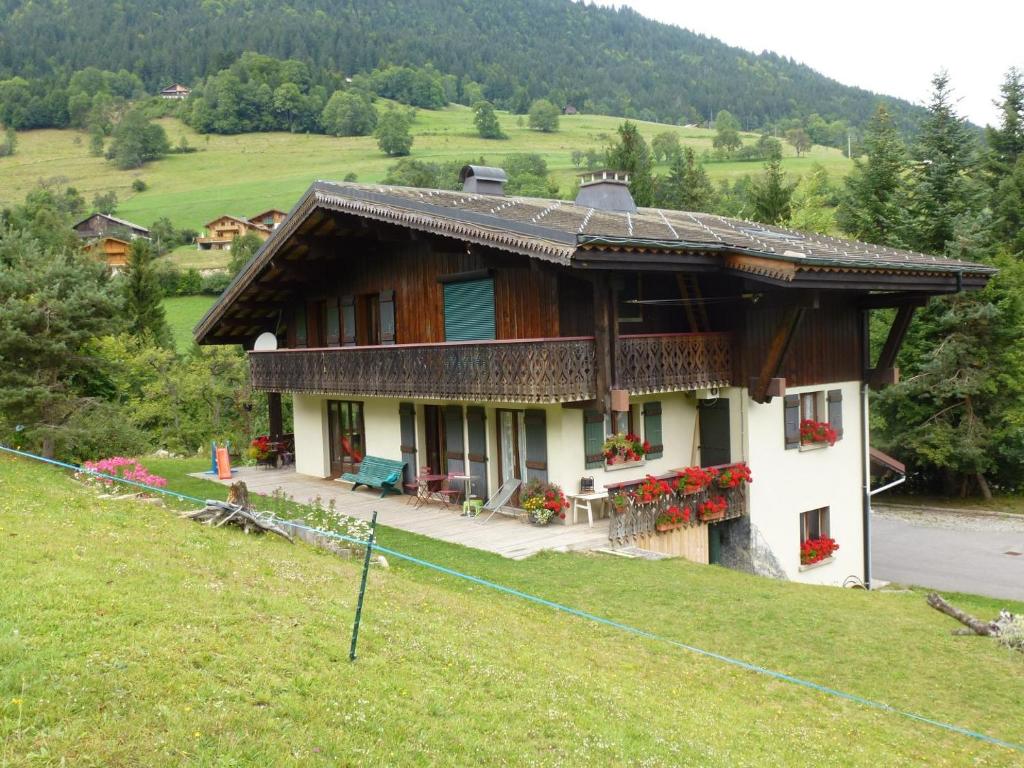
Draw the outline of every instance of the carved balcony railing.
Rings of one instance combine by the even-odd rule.
[[[541,403],[584,401],[596,398],[595,347],[592,337],[551,339],[284,350],[249,352],[253,388],[266,391],[385,397],[433,398],[451,400]]]
[[[651,334],[620,336],[618,342],[616,366],[620,386],[634,394],[644,394],[728,386],[732,378],[731,333],[684,333],[680,334]]]

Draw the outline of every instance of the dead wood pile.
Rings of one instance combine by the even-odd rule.
[[[1024,652],[1024,615],[1016,615],[1004,610],[1000,611],[999,616],[990,621],[981,620],[952,605],[936,593],[929,593],[925,601],[933,608],[963,624],[967,628],[953,630],[953,634],[964,635],[978,635],[998,638],[1006,646]]]
[[[241,481],[230,485],[228,501],[206,500],[206,506],[202,509],[181,514],[186,518],[215,527],[221,527],[229,524],[239,527],[246,533],[273,533],[293,543],[291,535],[276,523],[272,515],[258,512],[251,503],[246,485]]]

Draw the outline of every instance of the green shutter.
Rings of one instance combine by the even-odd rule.
[[[650,450],[647,454],[647,458],[661,458],[663,454],[662,419],[662,407],[660,401],[652,401],[644,404],[643,409],[644,433],[643,437],[650,445]]]
[[[605,437],[605,419],[602,413],[596,410],[586,409],[583,413],[585,462],[586,469],[601,468],[604,462],[603,447]]]
[[[842,393],[842,390],[837,389],[827,391],[827,400],[828,420],[830,425],[837,435],[837,439],[841,439],[843,435]]]
[[[496,338],[496,333],[493,278],[486,279],[444,283],[445,340],[450,341],[491,340]]]
[[[546,411],[538,409],[532,409],[524,411],[524,417],[526,480],[538,479],[547,482],[548,478],[546,416]]]

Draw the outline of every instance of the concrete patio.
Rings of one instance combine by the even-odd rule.
[[[382,525],[498,554],[511,559],[523,559],[544,550],[563,552],[609,548],[607,521],[597,520],[591,529],[587,524],[536,526],[497,513],[486,523],[459,515],[462,509],[453,506],[446,510],[437,503],[429,503],[416,507],[407,502],[408,497],[394,495],[381,499],[378,492],[361,488],[353,493],[350,484],[298,474],[292,469],[264,469],[252,467],[235,468],[231,481],[217,481],[209,475],[199,473],[192,476],[219,482],[224,485],[241,480],[245,482],[250,492],[268,495],[279,489],[297,502],[307,503],[319,496],[324,504],[334,498],[338,512],[369,521],[374,510],[378,511],[378,522]]]

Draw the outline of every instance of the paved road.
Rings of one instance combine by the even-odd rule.
[[[918,512],[880,506],[872,518],[872,541],[875,578],[902,583],[1024,601],[1024,520],[931,511]],[[1023,553],[1014,557],[1006,552]]]

